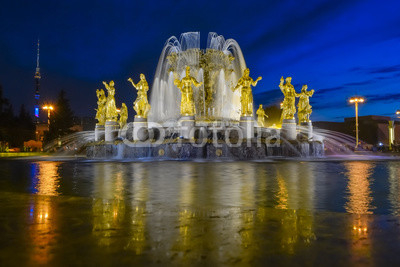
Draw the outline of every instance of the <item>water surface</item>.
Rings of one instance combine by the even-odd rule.
[[[201,264],[250,265],[267,263],[285,265],[311,265],[328,264],[341,265],[358,264],[375,265],[400,263],[400,161],[362,161],[310,162],[292,161],[270,162],[106,162],[31,160],[0,160],[0,261],[1,265],[39,264],[130,265],[138,263],[147,264]]]

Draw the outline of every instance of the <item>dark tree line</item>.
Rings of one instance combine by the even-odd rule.
[[[56,102],[54,110],[51,115],[49,131],[46,133],[44,142],[48,142],[55,139],[66,135],[72,133],[71,127],[74,126],[74,115],[72,110],[70,106],[69,100],[67,99],[65,91],[61,90],[58,96],[57,102]]]
[[[35,135],[36,127],[31,115],[26,109],[24,105],[21,105],[18,116],[14,114],[12,105],[8,99],[4,97],[2,87],[0,84],[0,151],[4,151],[6,147],[17,147],[23,149],[24,142],[30,140],[35,140]],[[54,106],[54,109],[51,113],[49,131],[45,133],[44,142],[48,142],[57,138],[72,133],[71,127],[74,125],[74,115],[70,106],[69,100],[67,99],[65,91],[62,89],[58,96],[58,98]]]
[[[26,109],[24,105],[21,105],[18,115],[14,115],[13,109],[12,105],[8,99],[4,97],[3,93],[3,89],[0,84],[0,139],[1,145],[0,150],[4,150],[5,146],[12,147],[23,147],[23,142],[35,138],[35,126],[29,113]]]

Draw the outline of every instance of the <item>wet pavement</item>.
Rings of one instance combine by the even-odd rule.
[[[224,265],[261,265],[267,263],[275,265],[400,265],[400,161],[321,161],[317,162],[295,161],[267,162],[105,162],[33,160],[0,160],[0,262],[1,266],[16,265],[129,265],[136,264],[157,265],[215,264]]]

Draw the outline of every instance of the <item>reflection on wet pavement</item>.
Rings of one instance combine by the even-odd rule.
[[[20,161],[0,161],[0,215],[0,248],[0,262],[7,264],[65,264],[116,265],[160,263],[186,264],[197,263],[212,263],[246,265],[261,264],[268,260],[270,264],[296,265],[301,264],[314,265],[328,262],[341,265],[356,264],[379,264],[399,262],[400,241],[398,216],[400,208],[400,162],[279,162],[271,163],[237,162],[204,163],[184,162],[148,162],[126,163],[113,162],[93,163],[82,162]]]

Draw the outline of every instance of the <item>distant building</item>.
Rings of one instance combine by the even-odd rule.
[[[393,120],[391,117],[370,115],[368,116],[359,116],[359,139],[362,141],[375,146],[381,146],[379,145],[389,146],[389,137],[390,133],[389,126],[389,122]],[[348,135],[355,136],[355,117],[348,118],[344,118],[344,122],[329,122],[323,121],[317,122],[313,122],[313,126],[323,129],[335,131],[343,133]],[[400,144],[400,121],[394,121],[392,133],[393,133],[393,144]]]

